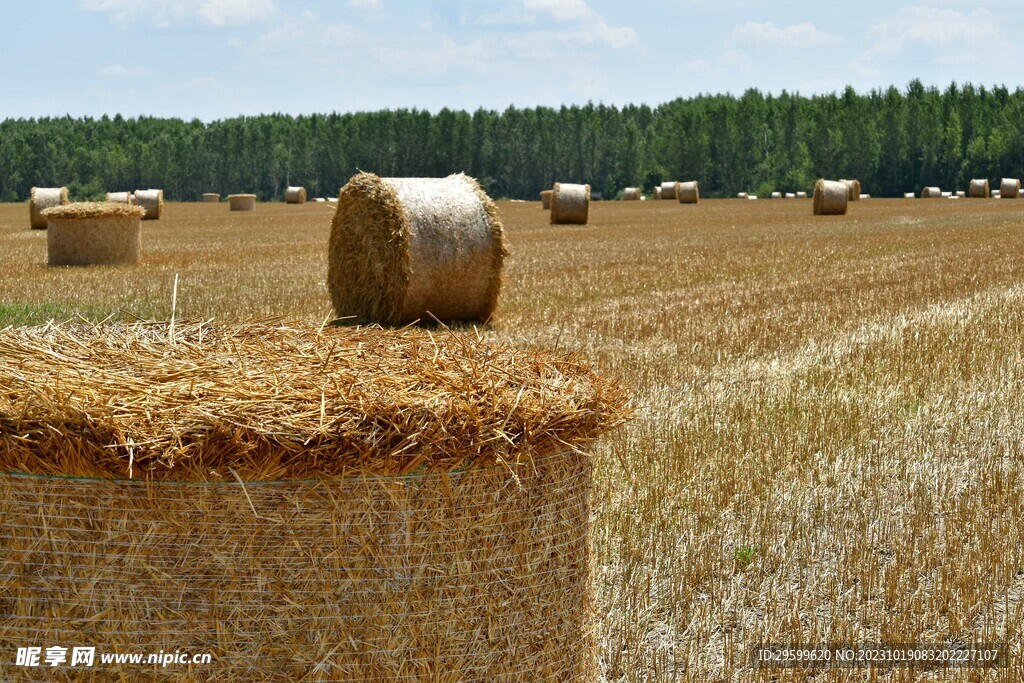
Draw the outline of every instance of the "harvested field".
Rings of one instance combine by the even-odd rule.
[[[912,202],[874,198],[851,206],[846,216],[815,220],[805,203],[704,200],[690,212],[671,202],[594,202],[587,226],[550,225],[538,202],[498,202],[509,250],[495,324],[483,336],[524,346],[578,350],[633,391],[639,418],[597,446],[594,532],[601,667],[604,681],[804,681],[1024,680],[1024,262],[1024,225],[1015,202]],[[0,204],[0,324],[34,323],[81,314],[91,319],[169,318],[173,277],[178,273],[177,318],[231,321],[273,316],[323,321],[332,314],[327,284],[327,247],[332,205],[264,203],[256,213],[232,214],[219,205],[166,203],[161,221],[143,224],[145,250],[140,267],[46,268],[46,233],[25,230],[25,205]],[[748,667],[749,648],[760,642],[884,641],[927,643],[1009,641],[1014,656],[1005,670],[960,669],[938,674],[843,669],[812,678],[807,670],[761,673]]]

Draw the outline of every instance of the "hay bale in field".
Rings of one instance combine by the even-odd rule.
[[[990,187],[988,179],[971,179],[969,186],[969,198],[988,198],[990,195]]]
[[[865,193],[863,193],[859,195],[859,200],[863,200],[870,199],[872,195]]]
[[[904,193],[903,198],[906,199],[911,199],[916,198],[916,196],[914,192],[906,192],[908,193]]]
[[[623,201],[639,201],[643,198],[643,194],[641,188],[631,187],[626,187],[623,193]]]
[[[1021,182],[1019,179],[1011,178],[1002,178],[1000,185],[1000,197],[1007,199],[1015,199],[1019,197],[1021,188]]]
[[[740,192],[735,196],[739,199],[746,199],[749,197],[749,193],[745,192]]]
[[[1000,196],[1000,192],[999,190],[995,190],[990,194],[991,198],[996,199],[1002,198]]]
[[[773,191],[771,194],[771,199],[782,199],[783,197],[782,193],[779,191]]]
[[[553,194],[553,190],[545,190],[540,193],[541,200],[542,204],[542,209],[546,210],[550,210],[551,206],[551,198]]]
[[[133,205],[135,199],[133,194],[129,192],[106,192],[106,202],[121,203],[131,205]]]
[[[101,651],[213,653],[203,675],[225,680],[434,680],[535,680],[537,672],[557,672],[559,680],[595,681],[598,667],[590,528],[593,462],[587,446],[627,418],[625,392],[576,359],[482,342],[473,334],[292,325],[142,324],[134,325],[58,325],[0,330],[0,517],[8,531],[0,536],[0,573],[6,576],[0,641],[12,648],[71,642],[69,633]],[[105,665],[102,680],[153,680],[136,665]]]
[[[802,191],[797,191],[795,195],[797,199],[806,199],[808,196],[806,192]]]
[[[257,203],[257,198],[255,194],[233,194],[228,196],[229,206],[229,211],[254,211]]]
[[[930,198],[942,198],[942,190],[938,187],[932,186],[928,186],[924,187],[921,193],[921,198],[925,199]]]
[[[956,191],[955,196],[962,199],[962,198],[966,198],[966,192],[961,190],[960,191]]]
[[[785,199],[795,199],[797,195],[795,193],[791,193],[787,192],[784,196]]]
[[[675,181],[666,181],[660,184],[660,188],[659,199],[666,200],[678,200],[679,194],[679,183]]]
[[[591,188],[589,184],[584,185],[580,184],[556,183],[552,197],[551,224],[587,224],[589,215],[589,207],[591,199]]]
[[[290,186],[286,188],[285,195],[285,202],[289,204],[302,204],[307,202],[307,192],[305,188],[300,186],[298,187]]]
[[[418,321],[488,320],[495,309],[502,284],[502,272],[505,255],[504,232],[496,207],[473,178],[460,174],[442,178],[384,178],[360,172],[341,191],[330,234],[328,280],[335,311],[339,317],[353,316],[360,321],[397,325]]]
[[[202,196],[202,201],[212,203],[219,203],[220,199],[220,193],[204,193]]]
[[[684,204],[695,204],[699,203],[699,188],[698,181],[695,180],[678,183],[677,195],[679,203]]]
[[[943,191],[941,194],[942,198],[948,198],[952,196],[952,192],[947,191]]]
[[[862,190],[860,181],[855,179],[840,179],[840,182],[846,184],[848,191],[848,201],[859,201],[862,193]]]
[[[813,196],[813,215],[846,215],[849,199],[848,185],[842,181],[831,181],[820,179],[815,184]]]
[[[748,200],[757,200],[759,196],[750,194],[747,197]]]
[[[134,264],[139,261],[141,234],[141,221],[145,211],[142,207],[134,206],[124,203],[104,202],[96,203],[89,202],[71,204],[50,208],[43,212],[48,222],[47,241],[49,266]]]
[[[149,189],[147,190],[135,190],[134,197],[135,204],[145,209],[145,214],[142,220],[156,220],[161,219],[164,201],[163,196],[163,190],[157,189]]]
[[[652,200],[661,200],[661,189],[660,185],[654,187],[652,191]]]
[[[46,209],[69,204],[68,187],[52,188],[42,188],[32,187],[30,193],[29,207],[30,215],[30,228],[35,229],[47,229],[47,220],[42,214]]]

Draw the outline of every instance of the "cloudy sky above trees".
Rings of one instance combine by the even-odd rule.
[[[5,68],[0,71],[0,118],[106,114],[170,116],[210,120],[244,114],[339,112],[405,107],[431,110],[522,107],[593,102],[655,104],[703,93],[740,93],[751,87],[776,94],[784,89],[808,95],[852,86],[861,91],[895,85],[902,89],[912,77],[945,89],[951,82],[1018,87],[1024,80],[1024,0],[994,2],[863,0],[859,4],[760,0],[649,0],[643,4],[598,0],[44,0],[4,6],[5,37],[0,46]]]

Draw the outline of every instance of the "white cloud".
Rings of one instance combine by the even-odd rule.
[[[734,45],[765,45],[788,48],[827,47],[841,45],[845,40],[842,36],[826,34],[818,29],[810,22],[791,25],[781,28],[770,22],[761,23],[753,22],[747,22],[735,28],[727,40],[727,44]]]
[[[379,9],[383,6],[381,0],[347,0],[348,5],[353,8],[362,9]]]
[[[900,53],[908,46],[927,46],[934,50],[933,58],[935,62],[945,64],[960,64],[976,62],[995,54],[1017,54],[990,10],[980,9],[967,13],[949,9],[916,6],[903,8],[896,17],[877,23],[868,32],[868,47],[861,58],[867,60],[890,57]]]
[[[80,5],[84,10],[105,13],[112,23],[132,23],[138,21],[147,21],[155,26],[166,27],[174,24],[197,23],[217,27],[243,24],[269,19],[278,11],[273,0],[80,0]]]
[[[101,67],[96,72],[98,76],[109,78],[126,79],[141,78],[150,75],[149,70],[145,67],[140,66],[134,67],[128,67],[118,64]]]
[[[526,14],[504,13],[487,15],[479,21],[491,26],[514,25],[529,25],[538,26],[536,33],[546,36],[546,40],[587,45],[600,44],[619,50],[633,47],[639,42],[634,28],[610,25],[604,17],[582,0],[522,0],[522,7]],[[559,26],[552,27],[544,20],[550,20]]]

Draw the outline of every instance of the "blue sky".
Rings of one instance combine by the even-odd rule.
[[[902,88],[913,77],[944,88],[952,81],[1017,88],[1024,79],[1024,0],[907,2],[863,0],[857,3],[726,0],[649,0],[643,4],[596,0],[71,0],[5,3],[0,41],[0,118],[64,115],[153,115],[210,120],[245,114],[364,111],[398,107],[474,109],[597,102],[658,104],[680,96],[759,89],[810,94],[837,90],[849,84],[861,91],[894,84]]]

